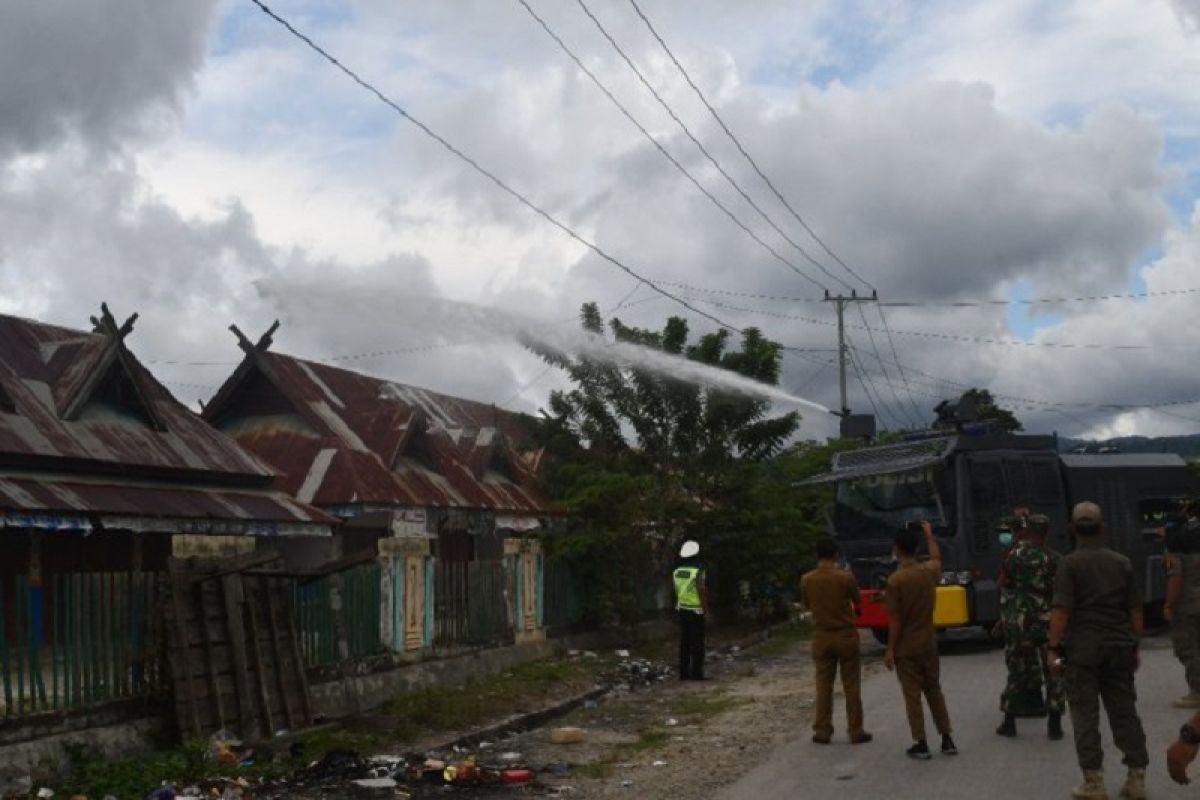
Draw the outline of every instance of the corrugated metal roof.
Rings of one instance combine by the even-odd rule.
[[[331,524],[333,520],[299,504],[281,492],[273,491],[135,482],[107,482],[76,477],[0,473],[0,509],[9,508],[23,511],[108,517],[135,518],[147,522],[157,519],[219,521],[234,520],[245,523],[272,523],[307,527],[314,523]]]
[[[0,512],[66,512],[83,515],[112,514],[149,519],[237,520],[310,526],[313,533],[328,532],[331,517],[272,488],[274,476],[270,468],[177,401],[127,350],[122,340],[129,329],[118,331],[110,324],[104,333],[78,331],[0,314],[0,387],[13,409],[0,408],[0,464],[8,470],[0,474]],[[91,402],[92,392],[110,370],[121,370],[137,395],[136,404],[146,417],[100,402]],[[105,323],[112,323],[105,308]]]
[[[526,419],[493,406],[262,350],[251,353],[205,410],[205,416],[281,474],[282,487],[317,506],[343,506],[349,504],[383,504],[396,506],[490,509],[541,515],[552,511],[533,486],[541,452],[523,450],[521,444],[528,439]],[[295,416],[280,413],[257,415],[237,414],[239,396],[255,371],[267,378],[295,410]]]
[[[846,451],[835,454],[832,471],[800,481],[797,485],[810,485],[877,475],[892,474],[928,467],[942,462],[950,455],[956,444],[956,437],[948,436],[926,439],[886,446]]]
[[[125,347],[104,334],[81,332],[0,314],[0,384],[15,406],[16,414],[0,413],[0,459],[13,455],[79,459],[116,464],[270,477],[270,470],[226,436],[222,435],[177,401],[124,349],[135,380],[146,401],[166,427],[161,431],[118,414],[90,414],[72,421],[61,417],[65,407],[113,349]]]

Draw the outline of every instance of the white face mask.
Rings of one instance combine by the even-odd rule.
[[[1013,535],[1011,531],[1004,531],[997,536],[1001,547],[1006,548],[1012,545],[1013,539]]]

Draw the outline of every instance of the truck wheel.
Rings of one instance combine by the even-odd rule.
[[[871,629],[873,635],[879,644],[886,646],[888,643],[889,633],[887,628],[881,627],[876,627]]]

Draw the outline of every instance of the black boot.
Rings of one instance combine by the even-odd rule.
[[[996,733],[1001,736],[1010,737],[1015,737],[1017,733],[1016,729],[1015,718],[1012,714],[1006,713],[1003,720],[1002,724],[996,729]]]
[[[1052,740],[1061,740],[1064,736],[1061,718],[1061,713],[1051,711],[1048,716],[1048,737]]]

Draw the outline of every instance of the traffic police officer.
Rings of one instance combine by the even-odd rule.
[[[1022,711],[1022,699],[1032,695],[1040,695],[1044,685],[1048,722],[1048,737],[1057,741],[1063,737],[1061,720],[1065,707],[1065,694],[1061,677],[1051,672],[1047,649],[1049,618],[1059,560],[1059,555],[1045,545],[1050,521],[1043,515],[1027,515],[1018,510],[1018,540],[1006,557],[1000,574],[1001,602],[1001,625],[1004,633],[1007,682],[1001,697],[1001,708],[1004,718],[996,733],[1008,737],[1016,736],[1015,716]]]
[[[680,630],[679,673],[681,680],[704,680],[705,642],[705,612],[708,604],[704,570],[698,560],[699,544],[694,541],[687,541],[682,545],[679,556],[681,560],[673,574],[673,579]]]

